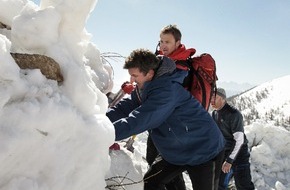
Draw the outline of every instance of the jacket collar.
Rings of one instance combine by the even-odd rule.
[[[160,60],[160,65],[155,74],[154,78],[159,78],[159,77],[167,74],[171,74],[175,71],[176,67],[176,66],[175,62],[171,59],[165,56],[159,56]]]
[[[177,49],[169,55],[167,56],[174,60],[185,60],[195,54],[196,50],[193,48],[186,49],[185,45],[181,44],[178,49]]]

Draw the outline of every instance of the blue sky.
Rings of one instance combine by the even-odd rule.
[[[216,1],[210,0],[199,1],[194,0],[98,0],[95,8],[88,18],[86,27],[87,31],[93,35],[92,40],[101,52],[114,52],[122,54],[124,56],[128,56],[131,51],[137,48],[146,48],[154,51],[158,41],[160,29],[164,26],[170,24],[176,24],[180,29],[182,33],[182,41],[188,48],[192,47],[196,49],[198,55],[205,52],[212,54],[216,61],[219,81],[231,81],[242,83],[260,84],[282,76],[290,74],[290,1],[284,0],[279,1],[267,0],[261,1],[239,0],[235,1],[223,0]],[[34,0],[35,3],[40,1]]]

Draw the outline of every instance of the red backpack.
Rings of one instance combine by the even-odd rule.
[[[191,92],[191,93],[197,100],[201,102],[202,106],[207,110],[208,110],[211,100],[211,96],[216,92],[216,82],[218,79],[216,73],[216,66],[215,61],[210,54],[204,53],[199,56],[193,56],[195,53],[195,49],[191,48],[186,50],[183,44],[179,52],[176,52],[175,55],[170,56],[176,63],[176,68],[183,70],[188,70],[188,76],[184,79],[183,84],[184,87]],[[159,51],[156,51],[156,55],[160,53]]]
[[[210,104],[211,98],[211,97],[216,90],[216,82],[218,79],[216,73],[216,66],[215,61],[210,54],[204,53],[199,56],[191,57],[193,58],[188,58],[188,60],[186,60],[189,71],[188,75],[184,80],[183,85],[186,89],[190,91],[193,96],[199,101],[200,101],[203,107],[207,110],[208,110]],[[185,61],[180,61],[176,60],[177,68],[179,68],[179,64],[185,65],[184,64],[180,62],[184,62]]]

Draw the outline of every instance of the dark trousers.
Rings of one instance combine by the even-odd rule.
[[[234,177],[235,183],[237,190],[254,190],[255,188],[253,183],[251,180],[250,168],[250,164],[245,164],[247,165],[243,165],[233,166],[232,169],[233,171],[232,176],[228,176],[228,175],[222,172],[222,173],[220,176],[220,182],[219,190],[226,190],[227,188],[230,177]],[[222,183],[222,182],[226,182],[227,183]]]
[[[225,152],[224,150],[222,151],[215,157],[213,161],[215,162],[215,170],[214,185],[214,190],[218,190],[219,186],[219,184],[220,176],[222,172],[221,170],[224,158],[224,154]]]
[[[156,160],[146,173],[144,177],[144,190],[165,190],[165,184],[167,184],[179,175],[184,171],[187,171],[192,183],[192,188],[195,190],[214,190],[216,181],[216,179],[218,183],[218,177],[215,177],[215,173],[220,170],[221,166],[216,166],[217,160],[224,155],[222,151],[216,158],[205,163],[195,166],[189,166],[187,165],[183,166],[179,166],[171,164],[166,161],[160,157]],[[177,189],[179,190],[179,186]]]
[[[247,146],[243,146],[240,151],[237,157],[232,166],[232,176],[229,176],[229,175],[222,172],[221,173],[220,177],[219,190],[226,190],[228,185],[229,179],[234,176],[235,184],[237,190],[254,190],[255,188],[253,183],[251,180],[251,175],[249,159],[250,155],[248,151],[248,147]]]
[[[177,176],[167,183],[163,189],[165,190],[166,187],[166,190],[186,190],[186,188],[184,180],[182,173],[181,173],[177,175]],[[159,154],[149,134],[147,141],[146,159],[150,167],[151,167],[153,163],[158,156]]]

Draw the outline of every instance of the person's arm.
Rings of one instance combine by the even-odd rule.
[[[147,94],[147,98],[142,104],[142,105],[137,108],[130,113],[128,117],[118,120],[114,122],[116,140],[118,141],[127,138],[132,135],[141,133],[149,129],[152,129],[160,126],[168,117],[174,110],[175,107],[176,91],[171,85],[170,89],[166,84],[165,87],[158,86],[154,88]]]
[[[235,143],[235,145],[232,151],[223,164],[222,169],[223,172],[225,173],[229,173],[233,163],[240,150],[242,145],[243,145],[244,141],[243,123],[243,119],[242,115],[238,112],[232,117],[234,117],[231,122],[232,132],[233,130],[233,136]]]
[[[235,146],[232,152],[231,153],[226,159],[222,166],[222,171],[225,173],[229,173],[233,163],[244,141],[244,133],[242,132],[236,132],[232,135],[234,136],[234,140],[236,141]]]
[[[235,132],[233,135],[235,142],[236,140],[235,146],[233,150],[229,156],[226,160],[227,162],[232,164],[240,150],[242,145],[243,145],[244,141],[244,133],[242,132]]]
[[[233,136],[235,143],[235,145],[231,153],[226,160],[227,162],[232,164],[240,150],[242,145],[243,145],[244,141],[244,137],[243,122],[243,116],[238,112],[236,112],[233,116],[231,123],[231,125]]]
[[[122,99],[118,104],[113,107],[109,108],[106,114],[106,116],[111,120],[109,121],[114,122],[122,118],[128,117],[129,113],[136,108],[141,105],[141,100],[140,100],[136,90],[134,90],[129,97]]]

